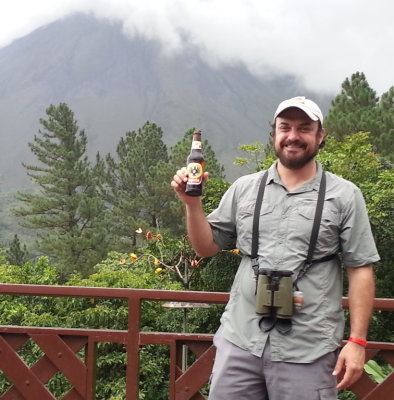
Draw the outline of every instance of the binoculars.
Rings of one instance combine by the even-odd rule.
[[[294,307],[293,302],[293,281],[291,277],[294,272],[287,270],[275,270],[260,268],[259,267],[257,281],[256,304],[255,309],[256,313],[262,316],[262,318],[275,317],[281,319],[292,319]]]

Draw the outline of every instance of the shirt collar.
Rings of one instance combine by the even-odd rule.
[[[295,191],[302,192],[314,190],[318,191],[319,189],[323,169],[320,163],[316,161],[317,171],[315,177],[311,180],[300,187]],[[279,184],[283,186],[279,175],[277,169],[277,165],[278,161],[276,160],[271,166],[268,170],[267,185],[273,182]]]

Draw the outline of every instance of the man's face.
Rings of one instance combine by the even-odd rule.
[[[282,112],[276,119],[274,134],[274,150],[282,165],[290,169],[300,169],[316,157],[320,144],[323,140],[325,135],[324,130],[319,129],[319,122],[311,120],[302,110],[295,108],[289,108]]]

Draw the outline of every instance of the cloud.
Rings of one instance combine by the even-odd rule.
[[[0,15],[0,46],[10,43],[13,39],[27,34],[38,27],[75,12],[89,13],[99,18],[121,21],[126,35],[133,36],[138,35],[160,41],[164,52],[169,55],[183,51],[185,47],[192,45],[200,51],[202,57],[213,66],[243,63],[253,74],[259,76],[291,74],[296,76],[308,89],[335,94],[339,92],[342,81],[356,71],[364,71],[371,86],[380,93],[388,90],[393,84],[394,57],[391,40],[394,36],[394,24],[390,21],[394,11],[394,3],[390,0],[379,0],[378,5],[366,0],[331,0],[327,2],[318,2],[314,0],[158,0],[70,0],[44,1],[14,0]]]

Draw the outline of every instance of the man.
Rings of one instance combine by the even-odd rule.
[[[251,259],[252,227],[257,194],[264,171],[239,178],[224,195],[217,210],[205,217],[201,204],[201,199],[185,195],[184,188],[187,177],[184,169],[177,172],[171,184],[177,194],[186,206],[188,234],[195,250],[202,257],[212,256],[222,249],[238,247],[243,255],[219,329],[213,340],[217,349],[210,394],[210,400],[316,400],[320,399],[333,400],[337,398],[337,389],[343,389],[351,385],[360,377],[364,365],[367,330],[373,306],[374,286],[372,263],[380,260],[372,236],[363,198],[359,189],[353,184],[330,173],[325,172],[326,186],[322,214],[313,259],[318,261],[300,278],[299,273],[307,258],[323,170],[315,158],[324,141],[323,117],[320,109],[314,102],[303,97],[296,97],[280,103],[274,117],[272,136],[278,160],[269,168],[259,218],[258,243],[258,266],[270,274],[274,271],[291,271],[293,280],[297,279],[297,288],[304,294],[304,303],[301,309],[295,311],[286,329],[281,329],[276,317],[265,319],[255,311],[256,295],[256,278]],[[350,338],[339,352],[344,326],[344,319],[341,305],[342,291],[342,276],[338,253],[347,272],[349,284]],[[271,327],[265,324],[271,320]]]

